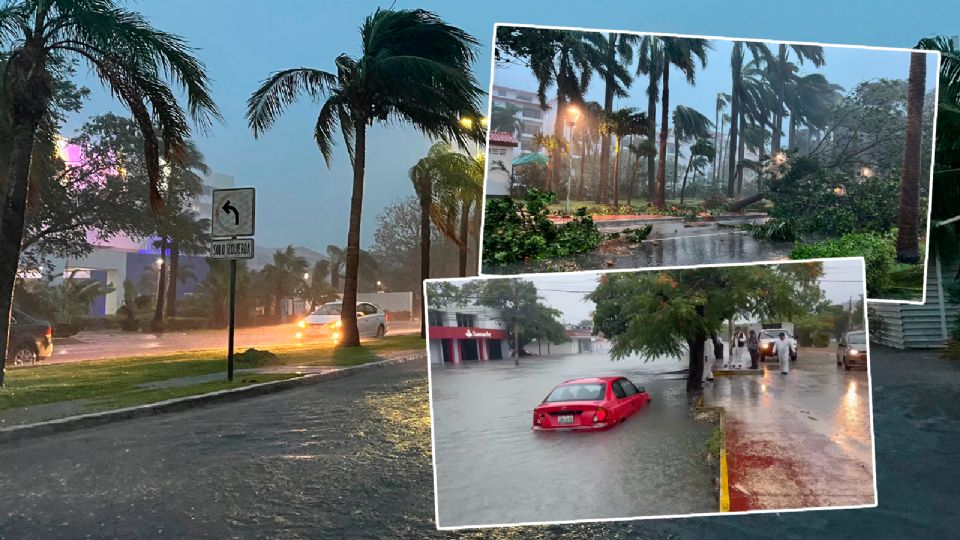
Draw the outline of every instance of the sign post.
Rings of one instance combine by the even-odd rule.
[[[229,317],[227,367],[228,382],[234,380],[234,350],[237,259],[248,259],[254,256],[254,238],[237,238],[240,237],[253,237],[255,229],[255,188],[238,188],[214,190],[212,194],[212,226],[211,235],[215,240],[211,243],[210,258],[215,259],[230,259]]]

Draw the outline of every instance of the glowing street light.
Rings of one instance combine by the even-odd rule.
[[[860,176],[864,177],[865,178],[870,178],[874,176],[875,174],[873,170],[868,166],[863,166],[860,170]]]
[[[474,122],[472,118],[468,117],[461,117],[460,122],[461,126],[466,129],[469,130],[473,128],[473,124]]]
[[[158,267],[163,265],[164,259],[162,258],[157,258],[155,261],[155,263]]]

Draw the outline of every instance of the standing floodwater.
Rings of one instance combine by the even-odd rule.
[[[705,459],[707,441],[713,433],[714,424],[689,418],[683,374],[670,374],[686,367],[686,361],[664,358],[645,363],[637,357],[613,362],[603,353],[555,357],[522,358],[520,368],[514,367],[512,359],[494,362],[431,366],[439,525],[454,526],[598,518],[608,518],[709,512],[718,510],[711,468]],[[532,410],[555,385],[570,378],[622,374],[649,391],[652,402],[622,424],[603,432],[535,432],[531,430]]]

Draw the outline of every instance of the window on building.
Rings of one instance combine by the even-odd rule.
[[[471,314],[457,313],[456,315],[457,327],[476,327],[476,315]]]
[[[522,92],[517,92],[516,96],[518,100],[525,101],[532,101],[535,99],[535,95],[530,93]]]
[[[542,111],[538,109],[534,108],[524,108],[522,114],[524,117],[529,118],[542,119]]]
[[[522,129],[522,133],[526,135],[534,135],[542,130],[540,125],[523,124]]]
[[[428,322],[430,326],[444,326],[444,318],[441,312],[431,310],[428,313]]]
[[[506,156],[508,151],[504,148],[491,148],[490,151],[490,155]]]
[[[501,96],[503,97],[507,96],[507,90],[503,88],[498,88],[494,91],[497,96]]]

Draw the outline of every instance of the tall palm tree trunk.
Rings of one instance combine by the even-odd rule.
[[[420,291],[422,296],[422,283],[430,277],[431,224],[430,217],[430,207],[433,199],[432,192],[432,178],[431,181],[425,182],[422,191],[420,198],[420,270],[421,284]],[[426,338],[427,312],[426,297],[421,297],[421,327],[420,334],[421,338]]]
[[[620,156],[621,138],[617,135],[615,145],[615,157],[612,182],[614,207],[616,208],[616,212],[619,213],[619,174]]]
[[[168,283],[166,301],[166,313],[167,317],[175,317],[177,314],[177,295],[179,267],[179,241],[172,239],[170,245],[170,269],[168,279]]]
[[[920,261],[918,240],[919,192],[922,130],[922,119],[926,69],[926,55],[922,53],[912,53],[909,66],[908,90],[907,103],[908,107],[900,191],[900,198],[897,223],[898,229],[896,250],[898,261],[905,263],[915,263]]]
[[[717,106],[715,116],[715,127],[714,148],[719,150],[719,135],[721,130],[720,121],[720,108]],[[717,154],[716,156],[715,154],[712,163],[712,182],[716,184],[717,174],[717,164],[719,163]]]
[[[468,236],[469,230],[470,201],[463,201],[462,204],[460,218],[460,229],[459,234],[461,243],[458,248],[459,252],[459,277],[467,277]]]
[[[669,63],[665,61],[663,70],[662,81],[661,107],[662,111],[660,136],[659,143],[659,155],[654,196],[654,207],[661,209],[665,206],[665,169],[668,131],[667,133],[669,105]]]
[[[742,193],[742,189],[744,173],[745,145],[745,139],[740,136],[738,143],[738,161],[736,169],[736,196],[740,197]],[[745,129],[745,115],[741,114],[739,119],[740,129],[741,132]]]
[[[656,164],[653,156],[648,155],[646,164],[647,168],[647,177],[648,185],[647,190],[648,202],[653,204],[656,190]],[[656,133],[656,96],[651,93],[648,86],[648,108],[647,110],[649,126],[648,127],[647,136],[652,143]]]
[[[566,101],[560,93],[558,88],[557,101],[556,119],[554,127],[554,136],[557,146],[551,154],[551,159],[552,165],[548,181],[547,191],[555,190],[559,188],[559,177],[561,165],[562,149],[560,144],[563,139],[564,132],[562,115],[566,107]]]
[[[347,347],[355,347],[360,345],[356,308],[357,299],[360,241],[365,165],[366,129],[366,122],[362,118],[354,121],[355,135],[355,154],[353,172],[353,182],[345,263],[344,288],[341,307],[342,337],[341,345]]]
[[[774,112],[774,123],[771,142],[771,157],[779,152],[781,147],[782,129],[784,96],[785,92],[785,82],[786,74],[784,69],[786,64],[787,46],[780,43],[778,53],[776,100],[776,109]]]
[[[606,203],[608,199],[607,195],[606,184],[609,174],[609,164],[611,145],[611,135],[608,133],[604,133],[601,138],[601,145],[600,154],[601,158],[600,165],[600,181],[604,186],[601,202]],[[612,73],[607,73],[604,100],[604,114],[610,114],[613,110],[614,89],[615,83]],[[609,40],[615,39],[613,34],[610,34]]]
[[[720,136],[716,147],[717,153],[716,159],[714,164],[714,168],[716,173],[711,183],[711,188],[715,191],[719,190],[724,178],[723,171],[723,160],[726,155],[724,152],[725,146],[723,143],[724,136],[723,125],[723,118],[721,118]]]
[[[731,112],[730,116],[731,120],[730,130],[728,135],[729,143],[727,197],[732,198],[735,194],[735,187],[737,167],[737,157],[739,133],[739,112],[740,102],[735,88],[731,100]]]
[[[167,263],[166,259],[167,243],[167,239],[165,235],[160,239],[159,252],[160,265],[158,277],[157,296],[155,306],[155,310],[152,322],[152,331],[162,331],[162,324],[164,315],[165,299],[167,284],[166,280],[167,276]]]
[[[10,140],[6,142],[9,153],[6,163],[6,170],[0,171],[0,251],[0,357],[0,386],[4,386],[4,379],[15,285],[23,236],[30,176],[31,157],[35,133],[52,97],[52,81],[45,67],[47,53],[41,44],[28,41],[18,53],[8,61],[6,68],[7,85],[5,99],[7,105],[10,130]]]
[[[796,131],[797,128],[795,115],[790,115],[789,127],[788,144],[788,148],[794,148],[795,143]]]
[[[691,158],[687,164],[683,178],[680,193],[679,201],[682,206],[684,200],[685,188],[687,184],[687,178],[691,168],[692,160]]]
[[[675,154],[673,176],[672,192],[672,196],[676,196],[677,192],[676,189],[678,180],[679,158],[680,141],[679,140],[676,124],[674,124],[674,136],[675,144],[674,146]]]

